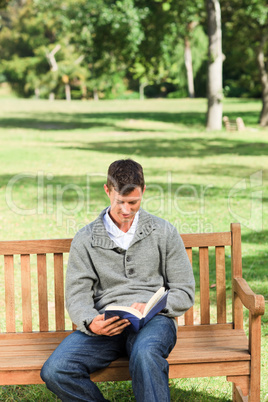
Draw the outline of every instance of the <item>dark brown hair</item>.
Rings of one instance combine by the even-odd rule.
[[[126,195],[133,191],[135,188],[140,187],[143,191],[145,184],[144,179],[143,170],[142,166],[138,163],[131,159],[122,159],[113,162],[108,168],[107,179],[107,186],[110,192],[113,188],[122,195]]]

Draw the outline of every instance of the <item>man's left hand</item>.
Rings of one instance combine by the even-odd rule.
[[[146,303],[134,303],[130,306],[133,308],[134,308],[143,314],[144,310],[146,306]]]

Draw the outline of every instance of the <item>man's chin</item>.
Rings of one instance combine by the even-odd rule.
[[[122,222],[128,222],[132,220],[133,220],[135,215],[131,214],[133,215],[121,215],[120,218]]]

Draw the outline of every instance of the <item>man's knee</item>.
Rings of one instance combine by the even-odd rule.
[[[41,370],[40,374],[41,378],[47,385],[50,384],[57,383],[59,380],[60,373],[63,373],[63,368],[58,367],[58,365],[56,361],[55,362],[51,356],[44,364]]]
[[[45,383],[49,383],[51,380],[51,379],[55,378],[55,372],[54,374],[55,365],[54,368],[52,364],[52,366],[50,366],[49,361],[46,361],[43,366],[40,373],[41,378]]]

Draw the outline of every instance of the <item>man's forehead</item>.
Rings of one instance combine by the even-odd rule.
[[[115,198],[119,200],[130,201],[136,200],[141,198],[143,193],[141,188],[139,187],[137,188],[134,189],[134,190],[127,194],[121,194],[113,189]]]

